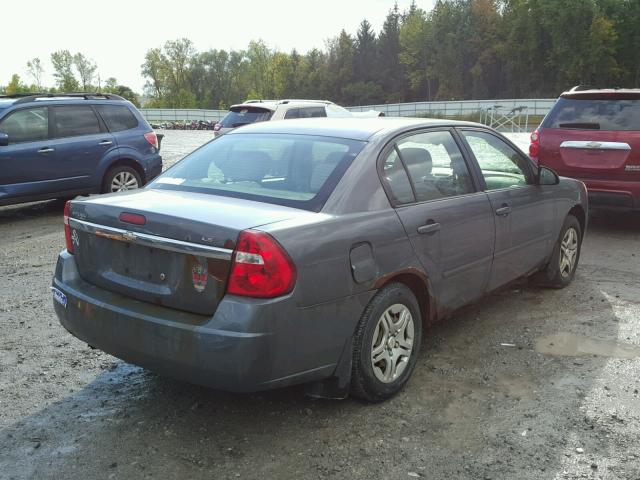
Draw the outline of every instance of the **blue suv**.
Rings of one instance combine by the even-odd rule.
[[[159,153],[158,137],[136,108],[120,96],[109,94],[33,94],[0,96],[0,205],[4,205],[55,198],[67,198],[82,194],[114,192],[139,188],[162,171],[162,159]]]

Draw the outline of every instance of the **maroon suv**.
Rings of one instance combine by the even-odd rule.
[[[552,168],[560,175],[579,179],[587,185],[591,207],[619,208],[640,210],[640,89],[597,89],[582,90],[577,87],[562,94],[541,124],[531,135],[530,156],[540,164]]]

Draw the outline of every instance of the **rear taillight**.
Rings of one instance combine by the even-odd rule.
[[[150,145],[154,146],[157,150],[159,146],[158,139],[156,133],[153,131],[144,134],[144,137]]]
[[[529,148],[529,155],[537,164],[538,159],[540,144],[540,132],[536,129],[531,135],[530,140],[531,142]]]
[[[221,128],[222,127],[221,123],[216,123],[213,128],[214,131],[219,131]]]
[[[250,230],[245,230],[239,235],[227,288],[228,294],[261,298],[271,298],[287,294],[293,290],[296,279],[296,270],[292,260],[286,252],[275,239],[266,233]]]
[[[69,253],[73,254],[74,252],[72,237],[71,230],[69,223],[70,209],[70,201],[67,201],[65,204],[63,216],[66,248]]]

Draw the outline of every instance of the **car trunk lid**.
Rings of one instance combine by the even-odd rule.
[[[309,212],[287,207],[205,194],[164,190],[143,189],[135,191],[72,202],[70,223],[76,263],[81,277],[93,285],[143,301],[204,315],[212,315],[224,294],[234,249],[238,235],[243,230],[303,215],[309,215]]]
[[[561,174],[586,179],[637,180],[640,176],[640,91],[615,90],[617,91],[589,91],[568,92],[561,96],[545,119],[539,131],[539,153],[538,158],[541,163],[554,169]]]
[[[640,132],[620,131],[596,131],[586,130],[582,131],[563,129],[540,129],[540,152],[539,159],[545,165],[555,169],[558,173],[585,178],[598,178],[604,175],[608,178],[630,179],[640,174]]]

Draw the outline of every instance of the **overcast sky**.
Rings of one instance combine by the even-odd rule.
[[[26,62],[38,56],[45,65],[45,85],[54,85],[50,55],[53,51],[68,49],[72,53],[81,52],[96,62],[102,80],[112,76],[122,84],[129,85],[136,91],[141,92],[145,82],[140,73],[145,53],[149,48],[161,46],[166,40],[186,37],[193,41],[199,51],[210,49],[245,49],[250,40],[263,39],[269,47],[289,51],[294,48],[303,53],[314,47],[323,48],[326,39],[336,36],[343,28],[354,35],[362,19],[366,18],[378,33],[388,11],[395,4],[393,0],[223,0],[213,1],[199,0],[155,1],[117,0],[95,3],[84,0],[31,0],[27,9],[19,2],[11,2],[2,6],[2,17],[7,18],[0,29],[0,44],[4,47],[0,64],[0,85],[6,85],[14,72],[29,84],[32,80],[27,75]],[[418,6],[428,11],[433,7],[435,0],[417,0]],[[400,10],[406,9],[412,0],[397,0]]]

